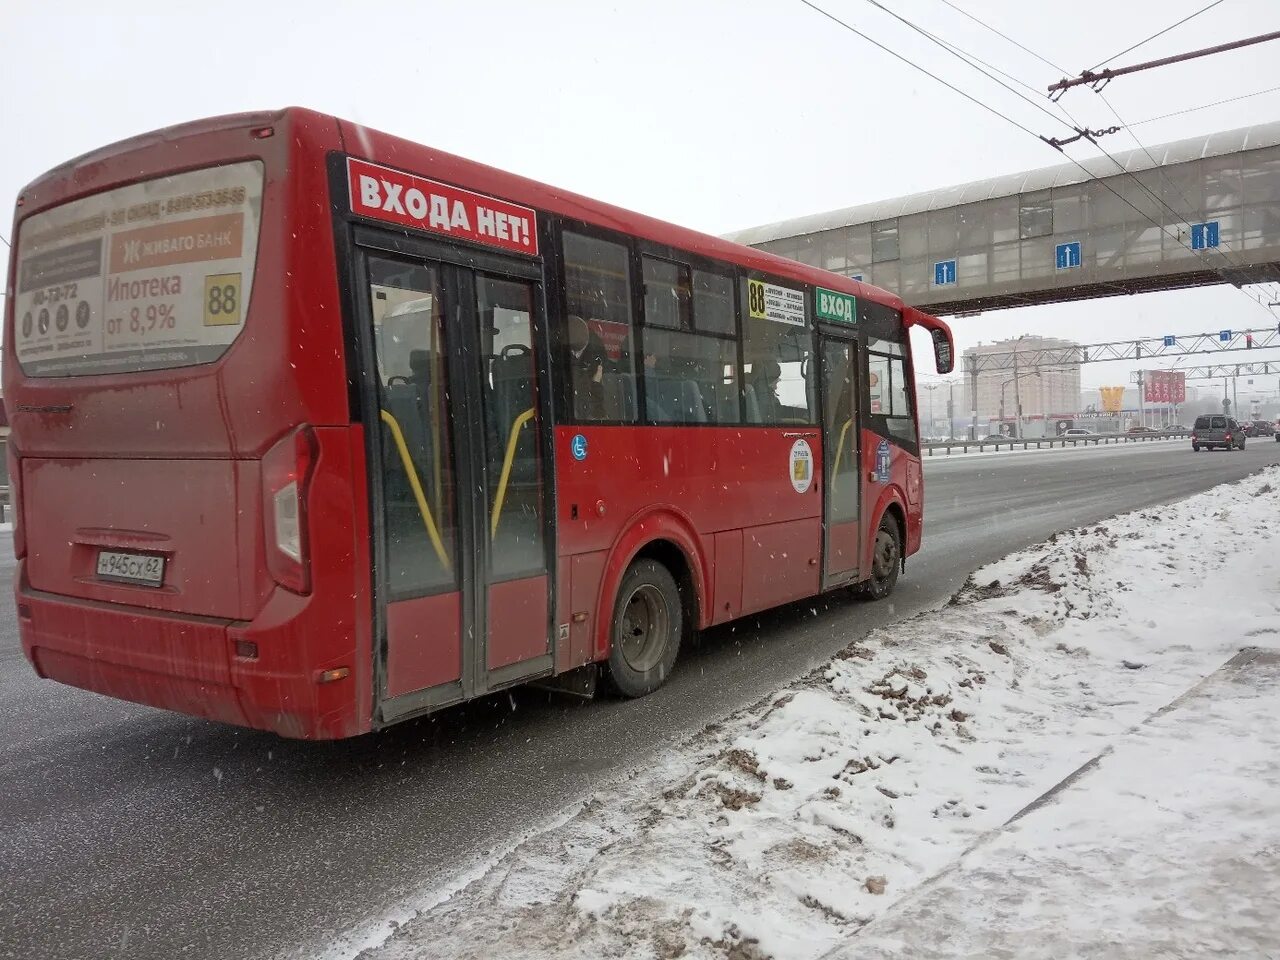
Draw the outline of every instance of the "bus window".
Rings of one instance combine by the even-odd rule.
[[[599,420],[633,422],[637,419],[629,255],[625,246],[567,231],[563,234],[566,314],[563,340],[568,347],[569,419],[581,421]]]
[[[644,364],[646,420],[656,423],[739,423],[736,342],[728,336],[690,332],[703,329],[703,317],[694,307],[700,305],[706,309],[708,327],[724,326],[714,298],[696,297],[693,275],[715,276],[672,262],[645,256],[643,263],[645,299]]]
[[[875,416],[883,416],[888,432],[899,439],[912,443],[916,442],[916,430],[904,358],[868,352],[868,375],[869,413]]]
[[[737,335],[736,316],[731,277],[702,270],[693,270],[693,298],[695,327],[699,332],[720,334],[733,337]]]
[[[386,526],[388,584],[393,597],[413,596],[453,588],[455,564],[454,478],[445,363],[446,352],[439,272],[433,267],[374,257],[369,258],[370,297],[378,375],[382,430],[383,513]]]
[[[816,422],[813,381],[812,338],[807,322],[794,322],[765,318],[754,318],[749,315],[744,318],[744,378],[746,405],[746,422],[772,425],[811,424]],[[742,283],[742,303],[748,303],[749,291],[745,279]]]

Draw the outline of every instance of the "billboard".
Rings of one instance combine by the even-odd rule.
[[[1168,403],[1177,404],[1185,402],[1186,397],[1185,384],[1185,375],[1183,371],[1168,370],[1164,371],[1148,371],[1144,372],[1143,400],[1149,403]]]
[[[1119,413],[1123,406],[1123,396],[1126,389],[1122,386],[1099,387],[1103,413]]]

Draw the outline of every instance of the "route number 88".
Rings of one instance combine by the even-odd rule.
[[[765,284],[757,280],[748,280],[748,287],[749,313],[752,318],[760,319],[767,317],[766,306],[766,297]]]
[[[210,275],[205,278],[203,320],[204,326],[237,325],[242,320],[241,273],[232,274]]]
[[[238,309],[237,298],[238,290],[235,284],[228,284],[224,285],[212,285],[209,290],[209,298],[206,308],[208,313],[212,316],[236,313]]]

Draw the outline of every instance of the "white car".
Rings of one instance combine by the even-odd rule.
[[[1097,436],[1094,432],[1086,429],[1077,428],[1073,428],[1065,431],[1062,435],[1063,438],[1087,438]]]

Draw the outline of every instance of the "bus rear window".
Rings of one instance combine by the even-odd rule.
[[[21,224],[17,241],[16,295],[11,336],[20,366],[28,377],[49,377],[125,373],[207,364],[222,356],[241,331],[252,286],[261,213],[263,167],[260,161],[248,161],[154,179],[79,199],[29,217]]]

